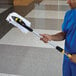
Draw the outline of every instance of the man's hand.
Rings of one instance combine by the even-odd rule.
[[[43,37],[39,39],[46,43],[49,43],[47,42],[52,40],[52,36],[47,34],[39,34]]]
[[[71,61],[75,63],[76,63],[76,54],[72,54],[72,56]]]

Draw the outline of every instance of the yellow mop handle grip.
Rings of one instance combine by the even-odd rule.
[[[65,52],[64,49],[60,48],[62,47],[56,46],[56,49],[63,54],[64,54],[70,58],[72,57],[72,55],[68,53]]]

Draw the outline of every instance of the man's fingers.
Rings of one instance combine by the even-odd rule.
[[[47,37],[47,34],[40,34],[41,36],[46,37]]]
[[[76,54],[73,54],[71,59],[70,60],[75,63],[76,63]]]
[[[39,39],[46,43],[48,42],[48,39],[46,38],[41,38]]]

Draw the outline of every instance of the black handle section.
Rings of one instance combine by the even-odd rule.
[[[18,23],[31,32],[33,32],[33,29],[26,25],[20,18],[13,16],[11,17]]]
[[[56,49],[60,52],[64,51],[63,50],[61,47],[57,46],[56,45]]]

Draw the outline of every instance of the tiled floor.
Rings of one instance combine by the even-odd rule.
[[[48,44],[45,44],[41,41],[34,35],[32,35],[34,34],[29,32],[26,34],[22,33],[18,28],[12,28],[0,41],[0,74],[1,72],[0,76],[12,76],[16,75],[27,76],[62,76],[62,70],[61,72],[62,64],[63,55],[57,52],[53,47]],[[63,21],[65,12],[69,9],[68,4],[67,6],[66,1],[61,0],[57,1],[59,0],[44,0],[38,5],[36,5],[35,9],[34,9],[24,18],[27,18],[32,24],[32,29],[33,27],[35,31],[39,33],[43,33],[54,34],[60,31],[61,31],[61,25]],[[64,48],[64,41],[60,41],[58,42],[52,42]]]
[[[57,50],[50,48],[52,49],[48,48],[42,48],[34,47],[24,46],[8,45],[3,44],[2,46],[0,43],[0,51],[1,49],[0,54],[0,72],[3,73],[8,74],[12,74],[26,76],[48,76],[46,75],[51,76],[61,76],[61,69],[62,59],[62,55],[56,51]],[[10,76],[12,75],[7,75]]]
[[[9,8],[0,8],[0,13],[1,13],[8,9]]]

